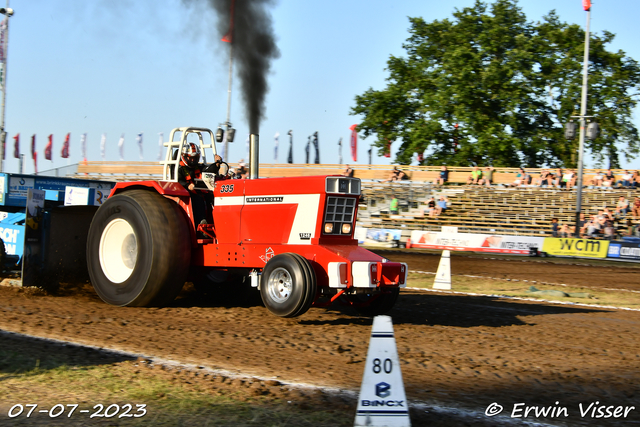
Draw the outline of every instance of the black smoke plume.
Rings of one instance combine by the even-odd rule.
[[[231,42],[233,46],[233,63],[236,73],[240,80],[240,85],[249,125],[250,133],[258,134],[261,120],[264,116],[265,100],[268,89],[267,77],[271,67],[272,60],[278,58],[280,54],[275,41],[271,15],[268,8],[274,4],[274,0],[182,0],[186,3],[199,3],[204,4],[213,9],[218,19],[216,28],[218,40],[229,34],[233,19],[233,28],[231,34]],[[233,4],[233,18],[232,16],[232,2]]]

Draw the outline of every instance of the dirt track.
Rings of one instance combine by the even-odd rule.
[[[478,297],[446,295],[404,290],[397,305],[391,312],[408,400],[483,411],[494,402],[500,404],[508,416],[515,403],[540,406],[566,407],[569,416],[545,420],[554,424],[589,425],[640,424],[640,312],[555,305]],[[271,315],[261,306],[240,307],[220,305],[220,301],[203,301],[188,287],[173,306],[160,309],[111,307],[101,302],[89,285],[77,289],[65,289],[57,296],[34,295],[19,289],[0,287],[0,329],[91,344],[259,376],[357,390],[361,381],[371,328],[371,319],[358,317],[350,308],[314,309],[297,319],[281,319]],[[639,269],[613,266],[559,265],[547,262],[532,262],[528,259],[510,261],[453,256],[452,273],[640,290]],[[634,406],[626,418],[604,420],[580,415],[579,404],[584,408],[596,401],[601,405]],[[436,255],[384,252],[386,258],[407,261],[411,270],[436,271],[438,260]],[[531,415],[525,420],[542,421]]]

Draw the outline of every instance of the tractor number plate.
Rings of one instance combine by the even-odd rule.
[[[232,193],[234,190],[234,185],[232,184],[228,185],[222,185],[220,189],[220,193]]]

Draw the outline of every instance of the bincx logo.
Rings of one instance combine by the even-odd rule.
[[[385,398],[391,395],[391,390],[390,392],[391,385],[385,382],[381,382],[377,384],[376,385],[376,393],[375,391],[376,396],[383,398]]]

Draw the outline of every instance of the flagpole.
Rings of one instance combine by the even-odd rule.
[[[230,120],[231,97],[232,87],[233,54],[234,32],[234,14],[235,0],[232,0],[230,11],[230,27],[228,33],[224,36],[222,40],[228,42],[230,46],[229,53],[229,79],[228,90],[227,113],[226,124],[225,122],[226,131],[224,135],[224,155],[228,158],[223,160],[228,161],[229,155],[229,133],[232,127]]]
[[[8,45],[9,23],[9,17],[13,15],[14,11],[9,8],[9,0],[6,3],[6,8],[0,8],[0,14],[6,15],[6,25],[2,50],[3,48],[3,67],[2,74],[2,99],[0,117],[0,157],[0,172],[3,172],[4,155],[6,147],[5,116],[6,89],[7,75],[7,69],[8,57],[7,53]]]
[[[583,169],[583,158],[584,146],[587,103],[588,77],[589,44],[590,38],[590,2],[588,2],[588,8],[585,4],[585,9],[587,13],[585,39],[585,45],[583,67],[583,78],[581,100],[580,125],[578,164],[577,186],[576,197],[576,208],[575,237],[580,239],[580,232],[579,227],[582,204]]]

